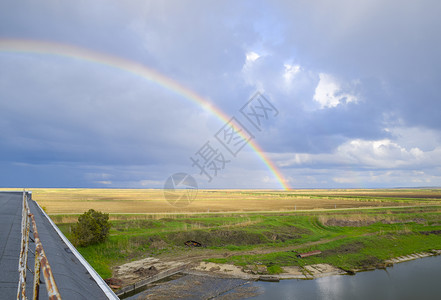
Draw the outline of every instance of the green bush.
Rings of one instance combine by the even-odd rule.
[[[73,226],[72,230],[73,244],[76,246],[86,246],[99,243],[105,241],[109,233],[111,225],[109,221],[109,214],[103,213],[91,209],[78,217],[78,222]]]

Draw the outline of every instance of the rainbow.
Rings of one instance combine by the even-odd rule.
[[[0,52],[48,54],[72,58],[108,66],[129,72],[146,80],[150,81],[187,99],[200,106],[205,110],[210,112],[225,124],[231,119],[225,113],[210,102],[186,87],[154,70],[147,67],[137,62],[123,58],[75,46],[53,42],[15,39],[0,39]],[[288,190],[289,186],[281,173],[271,160],[267,157],[263,151],[254,140],[250,140],[248,144],[260,159],[267,167],[277,180],[280,185],[283,189]]]

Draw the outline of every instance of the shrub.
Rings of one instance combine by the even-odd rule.
[[[78,217],[78,222],[74,225],[72,229],[73,243],[76,246],[86,246],[99,243],[105,241],[109,233],[111,225],[109,221],[109,214],[103,213],[91,209]]]

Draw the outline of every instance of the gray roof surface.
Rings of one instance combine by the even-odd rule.
[[[66,244],[34,201],[28,201],[31,213],[34,214],[38,232],[60,293],[63,299],[107,299],[109,298],[97,282],[96,277],[94,278],[74,253],[70,247]],[[11,299],[16,297],[19,276],[18,271],[18,262],[20,250],[22,197],[22,193],[0,193],[0,298],[5,299]],[[30,297],[32,289],[31,287],[33,275],[27,270],[27,296]],[[40,299],[47,299],[47,294],[45,284],[40,284]],[[30,251],[28,254],[28,265],[32,271],[33,269],[34,260],[33,255]],[[34,252],[35,248],[35,244],[31,241],[29,245],[30,249]],[[107,286],[103,289],[108,289]]]
[[[0,294],[2,299],[9,299],[16,298],[19,276],[18,267],[21,239],[20,241],[21,231],[21,210],[22,206],[20,201],[22,198],[21,193],[9,193],[0,193]]]

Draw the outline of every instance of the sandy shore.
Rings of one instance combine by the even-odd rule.
[[[184,267],[183,273],[189,275],[205,276],[216,278],[222,278],[239,279],[251,281],[260,280],[275,281],[287,279],[311,279],[337,275],[351,274],[367,270],[352,270],[349,272],[333,266],[329,264],[321,264],[307,265],[302,267],[296,266],[283,266],[283,273],[272,275],[268,274],[267,266],[261,265],[250,265],[243,267],[236,266],[231,264],[220,264],[209,262],[192,261],[192,263],[179,261],[165,260],[150,257],[144,259],[128,263],[115,268],[114,271],[115,279],[120,280],[121,286],[127,286],[138,282],[180,266]],[[385,266],[390,266],[396,263],[403,262],[425,257],[441,254],[441,250],[434,250],[430,252],[423,252],[395,258],[385,261]]]
[[[334,275],[344,274],[347,272],[328,264],[322,264],[308,265],[304,267],[293,266],[283,267],[283,272],[275,275],[268,275],[266,266],[254,266],[240,267],[229,264],[219,264],[208,262],[202,262],[186,272],[194,274],[203,274],[209,273],[213,275],[226,276],[251,280],[292,279],[310,279]]]
[[[386,261],[386,263],[391,263],[393,264],[408,261],[420,258],[422,258],[435,255],[439,255],[441,254],[441,250],[434,250],[431,252],[425,252],[417,253],[405,256],[403,256],[391,259]]]
[[[121,281],[121,286],[126,286],[137,282],[144,279],[168,270],[182,266],[187,263],[176,261],[164,261],[157,258],[149,257],[147,258],[127,263],[120,266],[114,268],[114,278]]]
[[[206,273],[222,276],[226,276],[245,279],[256,280],[265,279],[269,277],[280,280],[285,279],[311,279],[337,275],[350,274],[357,272],[368,271],[364,269],[353,270],[349,273],[346,271],[328,264],[321,264],[307,265],[303,267],[293,266],[288,266],[282,267],[283,271],[282,273],[274,275],[266,275],[266,266],[254,266],[240,267],[229,264],[219,264],[208,262],[200,262],[197,266],[192,268],[193,273],[198,272],[199,274]],[[441,255],[441,250],[434,250],[430,252],[422,252],[395,258],[385,261],[385,265],[393,265],[393,264],[436,255]]]

